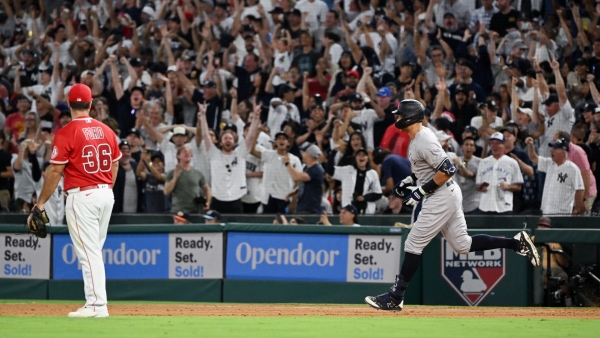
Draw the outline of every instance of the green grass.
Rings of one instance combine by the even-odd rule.
[[[600,322],[591,320],[545,319],[459,319],[437,318],[355,318],[333,317],[112,317],[104,319],[71,319],[62,317],[0,317],[0,337],[125,337],[129,338],[148,337],[278,337],[347,337],[420,337],[474,337],[478,338],[497,337],[597,337],[600,330]]]

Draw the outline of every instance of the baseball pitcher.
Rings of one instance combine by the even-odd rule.
[[[85,306],[68,314],[69,317],[82,318],[96,317],[95,318],[109,317],[105,284],[105,273],[102,255],[102,248],[105,241],[114,200],[112,188],[117,175],[118,161],[121,156],[115,133],[107,126],[89,116],[92,99],[90,87],[82,84],[77,84],[71,88],[68,97],[68,104],[73,117],[72,121],[58,131],[54,139],[51,159],[37,205],[33,208],[27,224],[44,224],[47,219],[44,206],[56,188],[62,176],[64,175],[64,189],[67,195],[65,211],[69,231],[77,256],[82,268],[86,301]]]
[[[373,308],[385,310],[403,310],[404,293],[420,264],[422,251],[435,236],[441,231],[444,237],[457,253],[464,254],[470,252],[502,248],[514,249],[517,254],[525,256],[536,266],[540,264],[539,257],[536,249],[526,232],[520,232],[513,238],[503,238],[486,235],[469,236],[462,207],[462,192],[452,179],[456,169],[441,146],[434,132],[422,125],[425,109],[418,100],[407,99],[402,101],[393,113],[396,117],[395,127],[409,134],[411,141],[408,150],[414,173],[400,182],[394,188],[393,193],[402,198],[407,205],[414,206],[423,201],[419,216],[408,236],[405,245],[405,255],[401,270],[389,292],[376,296],[367,296],[364,301]],[[423,185],[416,186],[417,181]]]

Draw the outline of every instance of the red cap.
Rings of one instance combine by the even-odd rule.
[[[358,71],[354,70],[351,70],[346,73],[346,76],[355,76],[356,78],[360,78],[360,75]]]
[[[83,103],[92,101],[92,96],[90,88],[87,85],[83,84],[77,84],[73,86],[72,86],[69,92],[68,99],[71,102],[81,102]]]

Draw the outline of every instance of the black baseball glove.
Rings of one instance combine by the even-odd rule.
[[[29,232],[40,238],[45,238],[47,235],[47,228],[46,228],[49,223],[49,219],[47,215],[45,210],[39,210],[36,205],[32,210],[30,215],[28,218],[26,225]]]

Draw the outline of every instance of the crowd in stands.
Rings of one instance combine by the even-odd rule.
[[[214,211],[221,213],[282,213],[341,214],[350,226],[360,214],[398,214],[411,212],[393,192],[393,186],[412,172],[407,156],[409,136],[395,128],[393,111],[402,99],[416,99],[426,107],[424,126],[432,129],[458,170],[454,178],[462,190],[464,211],[469,214],[538,214],[588,215],[600,213],[600,201],[596,200],[600,175],[600,94],[597,89],[600,77],[600,6],[592,0],[343,0],[336,2],[329,0],[81,0],[57,2],[29,0],[0,0],[0,209],[27,214],[34,203],[52,154],[53,134],[72,120],[65,100],[72,85],[82,82],[91,88],[94,99],[90,116],[105,123],[117,134],[122,154],[115,190],[114,213],[168,213],[184,215]],[[57,188],[58,209],[64,194]]]

